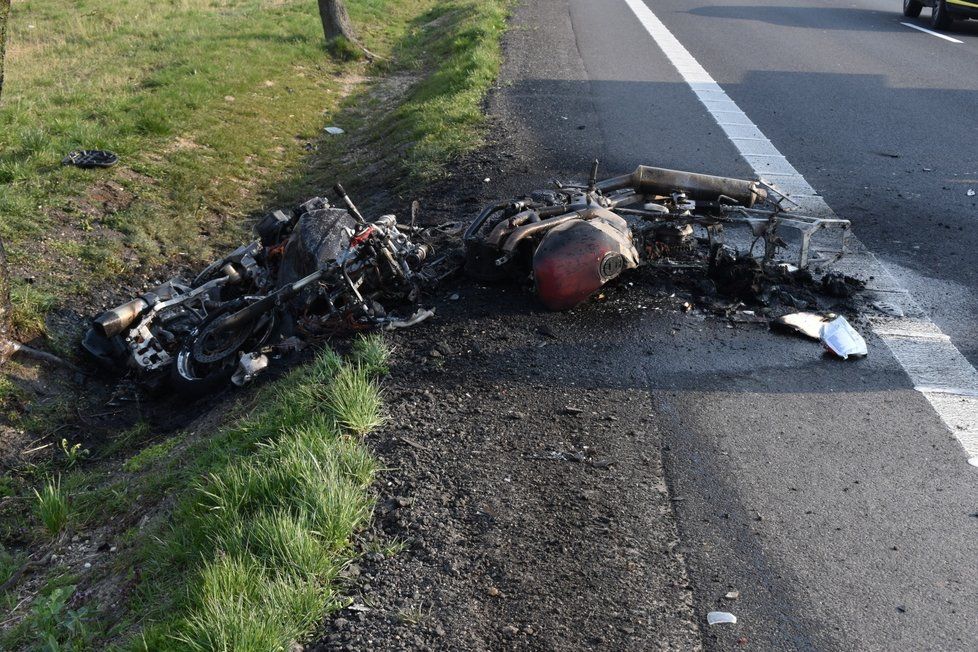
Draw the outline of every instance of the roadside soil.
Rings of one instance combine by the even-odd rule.
[[[370,439],[384,469],[375,524],[362,543],[370,552],[346,573],[350,606],[328,618],[311,650],[477,650],[520,649],[695,650],[701,647],[691,588],[679,550],[675,517],[662,466],[660,424],[645,375],[646,343],[628,339],[629,322],[656,314],[661,320],[682,319],[682,300],[644,274],[610,287],[599,300],[567,313],[549,313],[518,283],[487,286],[460,279],[433,300],[438,316],[423,325],[393,335],[393,371],[384,385],[390,418]],[[421,198],[423,220],[430,223],[472,219],[482,206],[503,197],[585,175],[588,161],[554,164],[551,149],[528,138],[519,114],[518,82],[533,71],[531,42],[518,26],[530,6],[517,7],[504,46],[506,61],[499,85],[489,99],[490,144],[450,168],[447,181],[428,189]],[[386,542],[405,546],[397,555],[375,551]]]
[[[628,317],[627,287],[611,291],[603,304],[591,305],[577,313],[548,314],[520,289],[463,285],[439,305],[437,321],[394,337],[395,362],[385,389],[390,410],[388,424],[371,438],[385,472],[376,523],[368,538],[402,542],[407,549],[391,557],[372,552],[347,573],[352,604],[327,623],[320,642],[310,649],[512,649],[579,650],[699,649],[701,640],[693,618],[692,594],[678,546],[674,516],[662,469],[660,425],[640,372],[621,355],[635,355],[640,342],[620,343],[614,335]]]

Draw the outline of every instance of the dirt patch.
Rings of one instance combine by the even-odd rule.
[[[438,305],[439,320],[394,339],[397,360],[386,386],[390,411],[389,426],[372,438],[383,467],[391,469],[382,480],[380,508],[363,563],[347,570],[353,604],[328,623],[315,649],[521,649],[564,650],[697,649],[700,638],[692,617],[691,592],[680,556],[671,505],[662,472],[657,421],[648,392],[622,379],[619,353],[603,354],[618,344],[593,338],[594,318],[610,326],[621,317],[614,304],[568,316],[545,313],[519,288],[481,288],[464,283],[450,291],[463,296]],[[400,542],[407,550],[385,556],[382,547]]]
[[[190,151],[204,148],[205,146],[198,143],[192,139],[184,136],[178,136],[168,145],[165,151],[167,152],[178,151]]]
[[[135,199],[135,195],[121,186],[118,182],[110,180],[99,183],[88,192],[87,202],[90,208],[88,212],[94,208],[94,214],[112,214],[130,207]]]
[[[345,97],[351,94],[359,87],[369,83],[371,78],[355,73],[349,73],[340,77],[338,80],[341,86],[340,89],[340,96]]]

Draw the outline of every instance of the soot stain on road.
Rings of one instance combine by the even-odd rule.
[[[606,286],[602,297],[568,313],[546,313],[528,291],[514,284],[485,286],[463,281],[442,290],[435,319],[420,328],[393,334],[395,356],[386,388],[390,409],[388,425],[369,438],[383,466],[377,519],[360,543],[367,555],[346,572],[349,607],[324,620],[314,650],[416,649],[693,650],[738,640],[749,621],[718,638],[714,628],[704,632],[700,625],[714,601],[694,591],[679,540],[677,518],[662,462],[662,438],[671,421],[657,413],[657,386],[649,383],[649,356],[669,356],[669,346],[700,347],[696,331],[719,310],[721,322],[712,326],[733,338],[745,329],[767,331],[767,317],[723,310],[737,301],[722,300],[702,274],[677,274],[646,270]],[[568,172],[539,162],[553,157],[546,145],[527,135],[506,109],[519,102],[504,83],[490,100],[491,142],[449,169],[447,179],[420,196],[423,221],[436,224],[475,215],[489,202],[530,189],[550,175]],[[653,341],[643,341],[639,324],[652,318],[661,329]],[[855,316],[848,298],[829,301],[836,311]],[[794,297],[822,306],[823,296]],[[573,137],[593,139],[596,135],[576,130]],[[580,161],[568,161],[563,168],[578,169]],[[519,48],[516,32],[506,47]],[[818,362],[818,346],[812,343],[812,360]]]
[[[328,624],[320,649],[587,649],[647,649],[653,640],[659,649],[697,649],[700,641],[692,610],[692,594],[679,553],[674,519],[662,471],[659,434],[648,391],[623,367],[616,333],[624,319],[615,308],[554,315],[537,310],[525,294],[469,286],[460,302],[447,302],[437,324],[394,339],[397,355],[390,382],[391,424],[377,435],[376,450],[388,473],[373,537],[404,542],[408,549],[396,556],[369,555],[352,573],[351,592],[355,605]],[[604,330],[608,337],[595,341],[594,329]]]

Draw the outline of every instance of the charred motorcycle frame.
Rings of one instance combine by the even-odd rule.
[[[291,211],[275,211],[255,225],[257,239],[212,264],[191,281],[177,277],[138,298],[97,316],[83,340],[83,348],[105,366],[120,371],[135,371],[142,382],[155,386],[167,381],[178,390],[195,395],[216,389],[232,379],[242,383],[268,365],[266,354],[295,347],[303,341],[341,331],[412,325],[433,314],[417,308],[423,289],[437,282],[444,273],[445,257],[434,259],[432,241],[441,230],[399,225],[394,215],[385,215],[369,223],[339,184],[335,188],[345,207],[333,207],[326,198],[316,197]],[[403,317],[388,313],[385,306],[409,307],[410,313]]]
[[[695,263],[707,264],[701,245],[713,256],[722,250],[727,226],[744,226],[751,256],[760,241],[764,247],[758,257],[762,266],[790,264],[783,257],[784,251],[797,250],[796,268],[806,268],[815,256],[825,262],[844,254],[850,221],[801,214],[784,208],[791,201],[766,183],[644,166],[640,166],[631,174],[598,181],[596,160],[587,184],[566,185],[486,207],[464,232],[467,273],[481,280],[494,280],[530,272],[538,297],[549,309],[562,310],[575,307],[624,271],[644,265],[674,266]],[[838,246],[813,251],[813,236],[822,231],[836,231],[840,236]],[[794,245],[784,238],[787,232],[794,232]]]

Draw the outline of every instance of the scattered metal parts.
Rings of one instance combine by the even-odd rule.
[[[433,309],[420,309],[407,319],[391,319],[384,323],[383,328],[386,330],[391,330],[412,327],[434,316],[435,312]]]
[[[464,232],[467,274],[484,281],[531,275],[540,300],[550,309],[563,310],[578,305],[626,270],[641,266],[684,268],[696,266],[728,269],[731,282],[743,285],[743,294],[757,295],[761,290],[758,281],[764,276],[803,272],[814,258],[812,239],[821,231],[835,230],[841,234],[838,246],[818,250],[818,260],[824,264],[844,255],[850,221],[809,216],[784,207],[789,200],[762,181],[735,179],[639,165],[633,173],[598,182],[596,160],[587,184],[557,184],[557,190],[544,190],[486,207]],[[744,227],[751,242],[745,253],[724,245],[726,227]],[[782,260],[782,252],[798,250],[796,262]],[[762,243],[761,252],[755,253],[756,243]]]
[[[421,322],[435,314],[419,306],[422,294],[451,273],[451,257],[433,258],[435,241],[444,241],[446,231],[399,225],[394,215],[384,215],[368,223],[339,183],[335,189],[346,208],[334,208],[326,198],[316,197],[288,211],[278,210],[267,215],[255,225],[256,239],[208,266],[191,281],[176,277],[143,295],[96,317],[83,339],[83,347],[104,366],[120,371],[134,371],[143,384],[158,385],[167,382],[175,389],[191,394],[205,393],[233,383],[242,385],[268,366],[267,352],[284,353],[302,348],[302,341],[321,339],[337,333],[379,328],[405,328]],[[409,318],[388,312],[387,307],[410,307]]]
[[[260,352],[253,352],[251,353],[241,353],[238,366],[231,378],[232,383],[240,387],[251,381],[269,365],[269,360],[267,356]]]
[[[833,260],[844,253],[849,221],[808,216],[793,211],[790,200],[760,180],[744,180],[643,166],[626,175],[598,181],[596,160],[585,184],[566,184],[486,207],[463,231],[464,259],[451,249],[437,257],[434,250],[461,233],[458,223],[426,228],[414,226],[419,207],[412,205],[410,226],[399,225],[392,214],[368,222],[339,183],[334,188],[342,203],[336,208],[319,196],[290,209],[273,211],[256,224],[256,239],[206,268],[191,281],[176,277],[141,296],[98,316],[82,341],[85,349],[103,365],[159,380],[167,376],[175,386],[197,393],[246,382],[268,365],[267,354],[293,351],[312,341],[346,331],[407,328],[432,317],[435,311],[420,307],[421,296],[463,266],[475,279],[531,278],[542,303],[553,310],[573,309],[626,271],[645,266],[665,270],[707,269],[709,291],[760,305],[789,305],[798,310],[811,309],[811,241],[818,231],[834,229],[842,233],[839,249],[818,251],[818,261]],[[865,342],[848,326],[834,322],[820,326],[819,337],[839,356],[865,355]],[[822,292],[845,299],[865,286],[861,281],[832,272],[821,279]],[[750,244],[744,251],[725,244],[725,228],[744,227]],[[785,316],[781,324],[810,336],[815,323]],[[111,160],[88,151],[72,157],[71,165]],[[741,321],[764,323],[768,317],[743,310]],[[787,250],[798,251],[797,264],[781,259]],[[388,313],[387,306],[410,309],[409,315]]]

